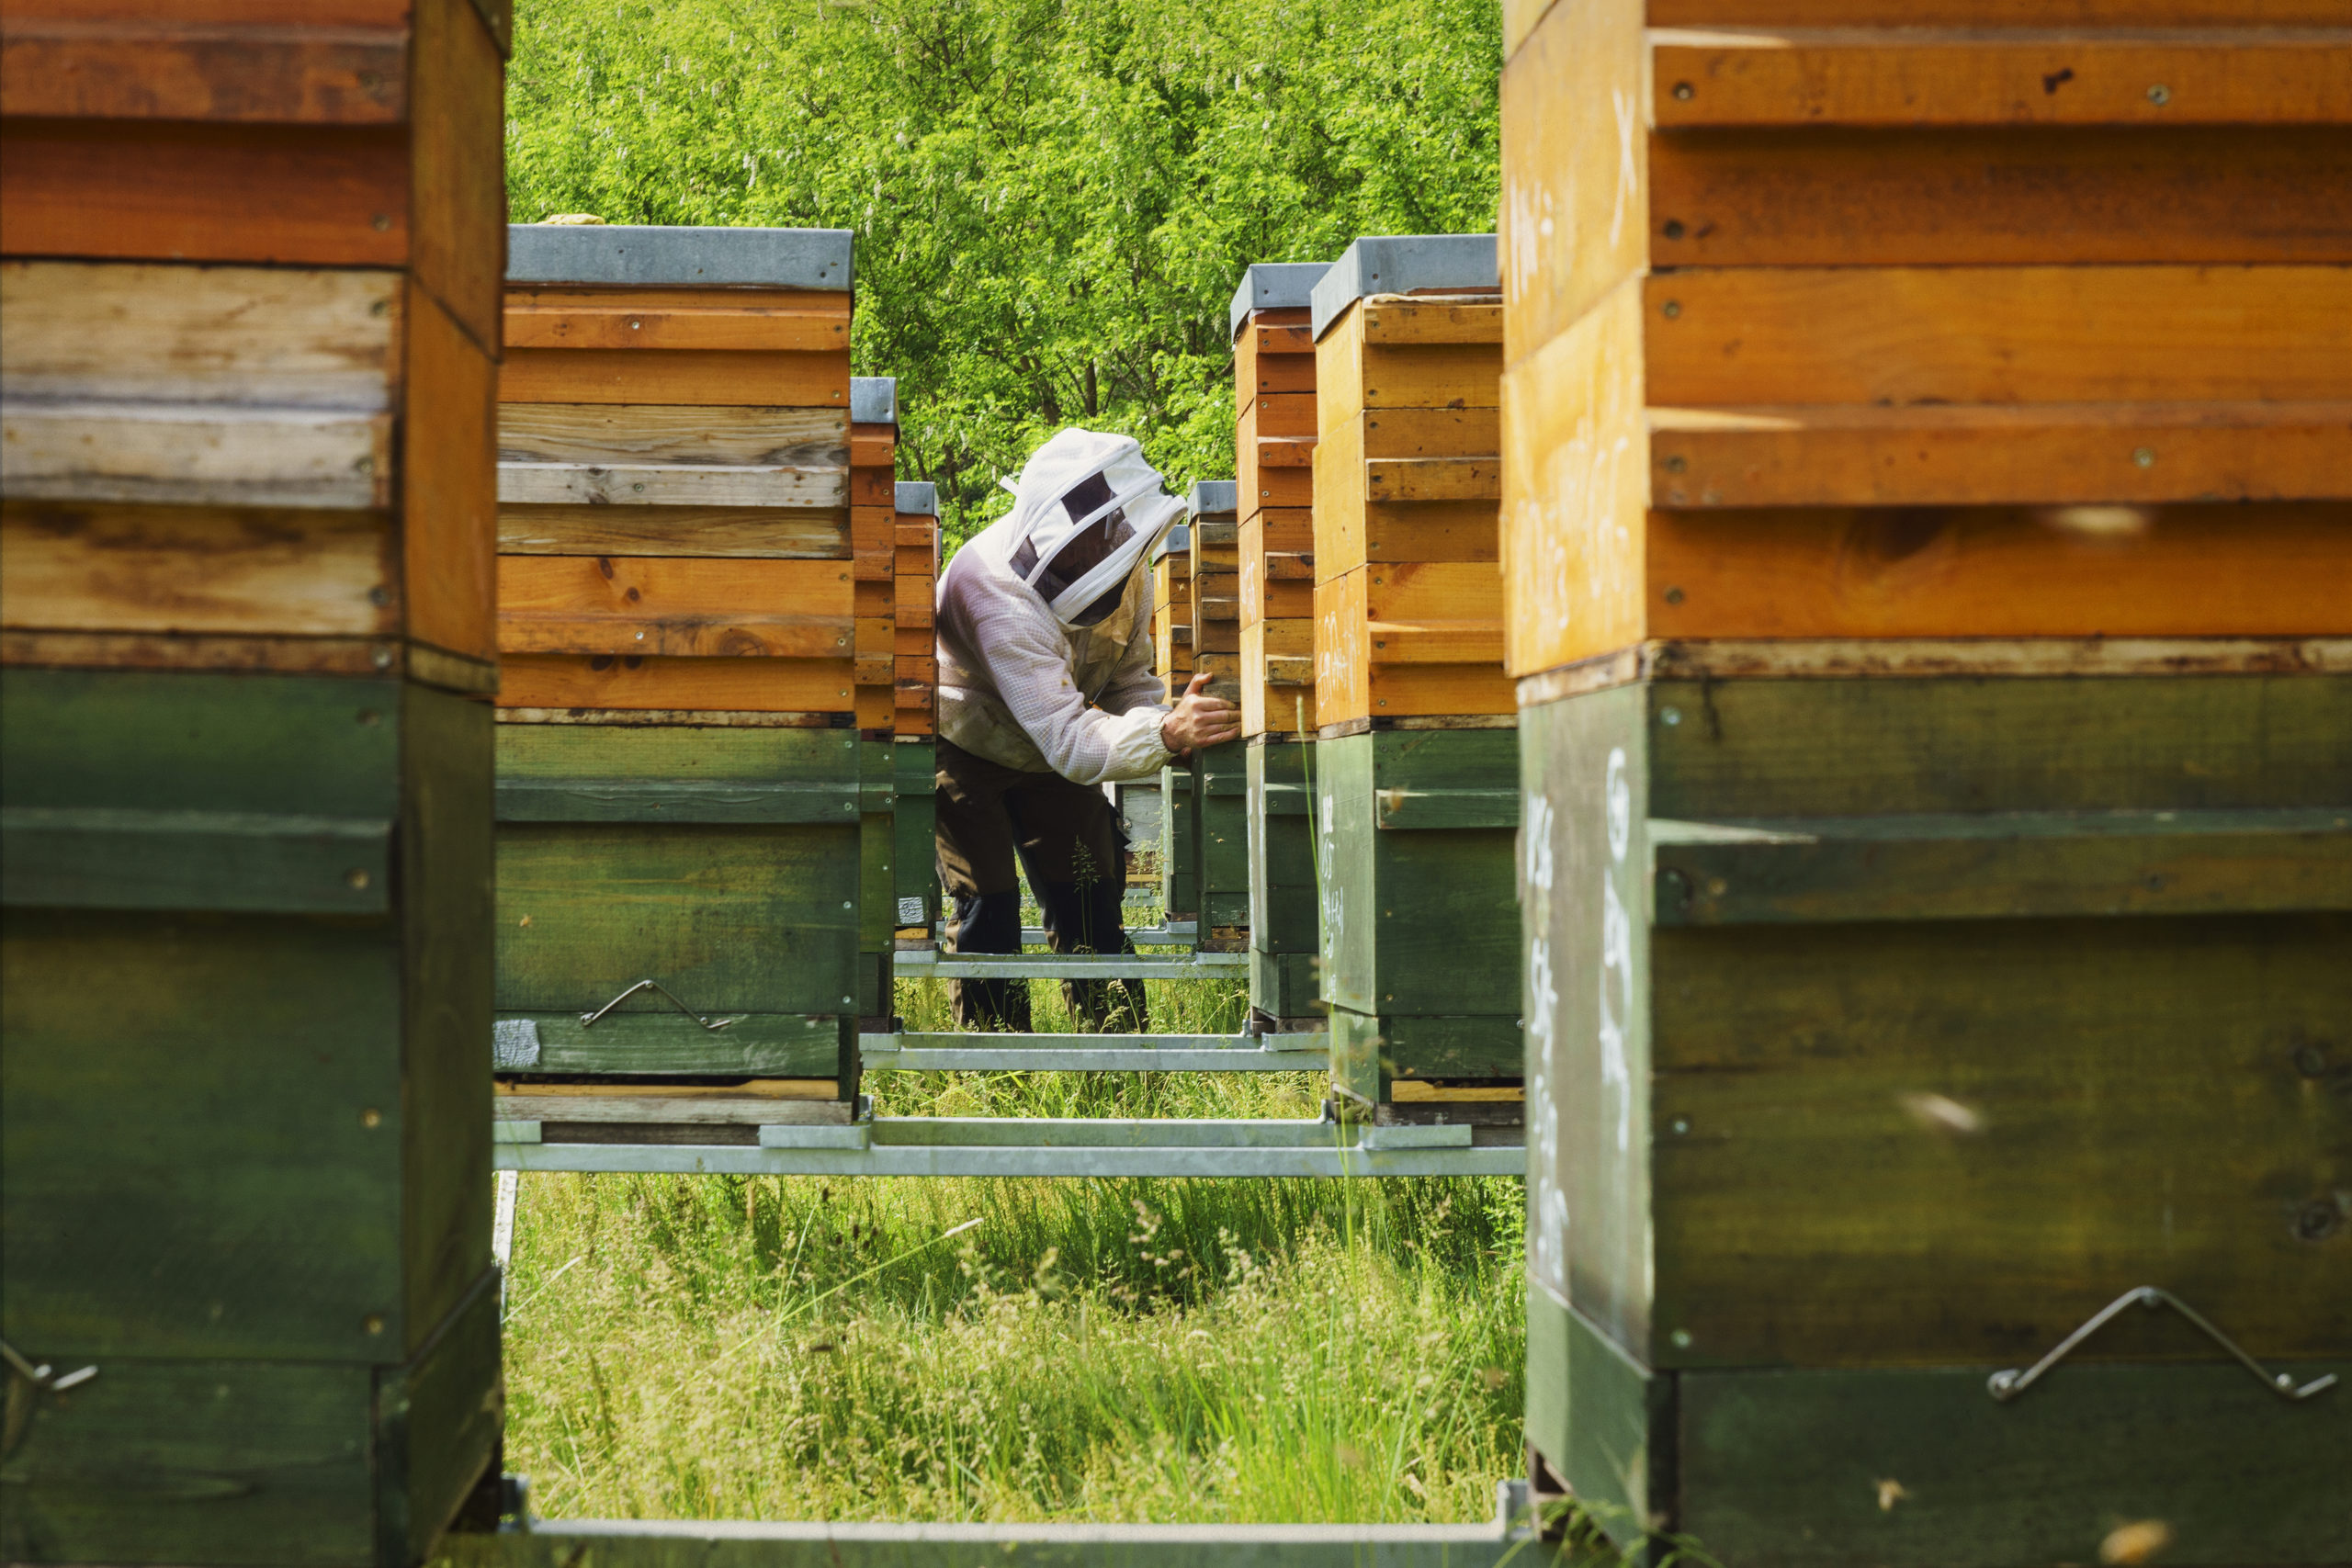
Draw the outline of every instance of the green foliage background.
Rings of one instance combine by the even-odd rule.
[[[1490,231],[1498,196],[1498,0],[520,0],[509,89],[509,182],[514,220],[590,211],[612,222],[847,227],[855,232],[855,371],[899,378],[901,476],[937,481],[951,542],[1005,509],[995,476],[1015,472],[1035,443],[1067,423],[1132,432],[1173,481],[1232,475],[1234,415],[1227,305],[1249,262],[1332,259],[1357,235]]]

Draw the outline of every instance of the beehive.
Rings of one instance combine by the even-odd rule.
[[[682,1079],[740,1089],[759,1121],[841,1118],[854,1090],[855,1020],[875,1010],[889,943],[888,873],[888,742],[862,741],[859,720],[888,716],[889,546],[857,558],[851,488],[850,239],[840,231],[518,226],[513,231],[500,410],[500,639],[507,655],[499,716],[499,1005],[501,1076],[522,1100],[547,1100],[549,1077],[588,1077],[633,1093]],[[540,1107],[543,1140],[599,1137],[592,1095]],[[861,683],[855,648],[879,617],[880,680]],[[753,1120],[698,1131],[698,1141],[755,1139]],[[607,1016],[592,1016],[648,980]]]
[[[1491,235],[1359,239],[1312,289],[1318,416],[1314,501],[1318,739],[1314,772],[1322,879],[1321,992],[1329,1008],[1335,1088],[1384,1120],[1515,1121],[1521,1063],[1517,999],[1518,924],[1511,895],[1511,831],[1517,822],[1515,716],[1501,664],[1501,587],[1496,565],[1500,314]]]
[[[2106,1532],[2139,1520],[2174,1562],[2301,1563],[2340,1559],[2352,1404],[2294,1391],[2352,1366],[2348,1060],[2352,887],[2352,46],[2340,6],[2124,0],[2071,11],[2064,31],[2018,30],[2007,5],[1631,0],[1515,11],[1504,85],[1506,575],[1511,673],[1522,677],[1531,1184],[1528,1427],[1532,1448],[1622,1540],[1670,1530],[1726,1562],[2021,1564],[2099,1559]],[[2027,1386],[2003,1382],[2141,1287],[2170,1292],[2267,1369],[2256,1377],[2180,1312],[2131,1309]]]
[[[861,739],[861,870],[857,1010],[864,1030],[887,1032],[890,1026],[897,901],[899,765],[894,742],[897,709],[896,660],[898,563],[895,457],[898,415],[895,378],[857,377],[851,379],[849,487],[856,596],[856,710]]]
[[[1172,701],[1182,695],[1193,674],[1192,575],[1189,526],[1180,523],[1153,547],[1153,627],[1156,668]],[[1162,907],[1167,920],[1193,919],[1199,913],[1197,817],[1194,810],[1191,766],[1170,764],[1160,771],[1161,808],[1159,850]]]
[[[484,1474],[502,1427],[497,1282],[490,1254],[488,1086],[492,519],[503,35],[462,0],[254,23],[240,10],[117,5],[95,26],[81,6],[12,4],[0,22],[0,1286],[8,1347],[50,1373],[44,1385],[9,1371],[0,1552],[8,1562],[413,1563]]]
[[[1296,1028],[1321,1027],[1314,974],[1317,930],[1312,840],[1306,807],[1306,749],[1315,732],[1312,470],[1315,356],[1308,306],[1311,288],[1328,268],[1322,263],[1252,264],[1238,283],[1229,310],[1235,353],[1239,523],[1241,703],[1247,761],[1251,1008],[1262,1021]],[[1261,432],[1257,403],[1263,398],[1274,430],[1306,429],[1305,434]],[[1300,476],[1308,482],[1305,495],[1294,493]],[[1294,486],[1276,504],[1275,487]]]
[[[1194,752],[1189,760],[1196,824],[1193,838],[1201,946],[1220,951],[1241,951],[1246,942],[1250,907],[1246,742],[1237,740]],[[1234,702],[1242,697],[1239,643],[1240,567],[1236,482],[1228,480],[1195,480],[1187,492],[1187,546],[1191,558],[1194,672],[1210,671],[1206,693]]]
[[[935,851],[936,702],[937,671],[934,617],[940,545],[935,486],[927,482],[899,481],[895,484],[895,670],[898,721],[893,754],[897,787],[896,829],[896,921],[899,943],[928,948],[941,908]]]

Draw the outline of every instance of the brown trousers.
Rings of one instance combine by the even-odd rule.
[[[1022,950],[1020,876],[1025,871],[1054,953],[1132,953],[1123,924],[1122,901],[1127,869],[1127,844],[1115,813],[1099,787],[1074,784],[1056,774],[1018,771],[967,752],[943,737],[936,741],[936,852],[941,886],[948,900],[947,951],[959,953],[1014,953]],[[959,1027],[1028,1033],[1032,1026],[1027,982],[996,979],[950,982],[951,1010]],[[1148,1020],[1140,980],[1063,982],[1064,996],[1073,1017],[1092,1032],[1145,1032]]]

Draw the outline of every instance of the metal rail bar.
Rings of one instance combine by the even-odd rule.
[[[497,1122],[492,1161],[496,1169],[836,1176],[1153,1177],[1309,1178],[1516,1175],[1524,1169],[1524,1149],[1521,1145],[1474,1145],[1472,1129],[1458,1125],[1353,1126],[1320,1120],[1257,1119],[1220,1121],[1010,1118],[877,1118],[849,1125],[764,1125],[759,1129],[760,1145],[542,1144],[537,1122]]]
[[[930,954],[901,951],[894,954],[895,975],[900,978],[1045,978],[1052,979],[1182,978],[1228,976],[1247,972],[1248,953],[1205,953],[1161,955],[1117,954]]]
[[[907,1032],[860,1035],[861,1057],[868,1070],[1259,1072],[1324,1070],[1329,1066],[1322,1034],[1238,1035]]]

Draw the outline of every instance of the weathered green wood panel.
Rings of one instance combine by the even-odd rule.
[[[1311,1024],[1319,1020],[1322,1010],[1316,953],[1271,953],[1251,947],[1250,952],[1250,1001],[1253,1010],[1271,1019]]]
[[[2139,678],[1758,680],[1658,682],[1644,688],[1655,780],[1645,813],[1669,818],[1866,816],[1899,812],[2086,811],[2345,807],[2352,766],[2352,680],[2340,676],[2143,676]]]
[[[214,909],[262,913],[382,914],[390,908],[390,820],[263,814],[13,806],[0,808],[0,902],[20,907],[145,909]]]
[[[1472,1015],[1364,1014],[1341,1009],[1346,1017],[1334,1016],[1332,1045],[1334,1068],[1350,1092],[1368,1100],[1387,1100],[1395,1079],[1519,1079],[1522,1073],[1523,1043],[1516,1016]]]
[[[719,726],[592,726],[560,724],[503,724],[497,727],[497,766],[501,782],[586,780],[718,784],[794,783],[854,789],[859,781],[861,739],[855,730]]]
[[[892,746],[897,802],[894,825],[894,926],[933,928],[940,912],[940,896],[936,865],[936,750],[932,738],[899,738]]]
[[[1322,992],[1331,1005],[1368,1016],[1380,1009],[1377,966],[1379,863],[1372,823],[1373,736],[1317,740],[1315,763],[1321,880]]]
[[[2343,1563],[2352,1534],[2345,1456],[2352,1453],[2352,1403],[2337,1390],[2298,1404],[2280,1399],[2233,1363],[2167,1366],[2065,1365],[2012,1404],[1996,1404],[1984,1391],[1988,1368],[1896,1371],[1687,1372],[1678,1375],[1679,1529],[1722,1562],[1746,1565],[1883,1564],[1894,1568],[2020,1568],[2099,1561],[2102,1539],[2123,1521],[2160,1520],[2172,1535],[2156,1562],[2211,1565]],[[2297,1375],[2352,1377],[2352,1361],[2297,1364]]]
[[[388,923],[257,917],[9,910],[0,948],[0,1116],[5,1116],[5,1279],[0,1279],[9,1340],[69,1357],[193,1356],[361,1361],[397,1361],[406,1340],[402,1269],[401,958]],[[487,1086],[477,1115],[487,1141]]]
[[[482,1049],[492,1018],[494,931],[493,712],[489,704],[413,684],[402,694],[401,934],[402,961],[401,1045],[403,1264],[409,1304],[405,1347],[412,1351],[452,1310],[491,1263],[490,1066]]]
[[[1200,858],[1197,874],[1204,926],[1227,928],[1246,926],[1250,919],[1248,773],[1249,745],[1238,739],[1197,753],[1194,759],[1194,799],[1199,815],[1196,840]]]
[[[1160,856],[1163,908],[1169,919],[1193,919],[1200,911],[1198,856],[1199,817],[1194,807],[1192,768],[1188,765],[1165,767],[1160,773],[1163,807]]]
[[[643,994],[587,1027],[579,1012],[505,1013],[503,1019],[526,1019],[532,1023],[540,1050],[531,1064],[501,1069],[510,1073],[555,1076],[577,1074],[832,1077],[839,1046],[835,1016],[719,1012],[708,1015],[727,1027],[711,1032],[653,996]]]
[[[420,1561],[491,1461],[502,1432],[505,1401],[502,1372],[500,1280],[496,1272],[486,1269],[471,1282],[463,1300],[409,1364],[380,1374],[376,1397],[380,1562],[403,1565]]]
[[[163,1359],[112,1356],[95,1378],[64,1394],[39,1397],[20,1443],[0,1464],[0,1551],[11,1562],[236,1564],[294,1568],[346,1568],[377,1561],[378,1501],[370,1451],[376,1372],[359,1362]],[[10,1339],[30,1357],[54,1359],[55,1347],[20,1333],[11,1312]]]
[[[500,822],[646,821],[715,823],[839,823],[857,818],[862,802],[854,790],[842,784],[790,781],[763,784],[631,780],[542,780],[501,778],[495,794]]]
[[[9,667],[0,671],[0,795],[10,807],[232,813],[385,821],[397,810],[400,681],[175,671],[84,671]]]
[[[1678,1460],[1674,1375],[1655,1373],[1618,1348],[1578,1314],[1542,1286],[1531,1285],[1529,1299],[1529,1435],[1589,1515],[1621,1547],[1638,1552],[1654,1528],[1669,1524],[1673,1517]],[[1534,1382],[1540,1371],[1545,1384],[1540,1394]]]
[[[1656,1341],[1629,1343],[1654,1365],[2028,1363],[2117,1295],[2142,1283],[2171,1289],[2258,1356],[2352,1356],[2352,1051],[2341,1042],[2352,1011],[2352,918],[2266,916],[2149,919],[1929,922],[1655,932],[1652,942]],[[2208,1357],[2212,1347],[2173,1314],[2132,1314],[2083,1348],[2078,1356]]]
[[[1838,818],[1755,818],[1692,823],[1654,818],[1648,826],[1655,864],[1654,919],[1661,926],[1792,921],[1899,920],[2095,915],[2166,915],[2352,908],[2352,808],[2270,810],[1926,814]]]
[[[499,829],[497,1006],[503,1011],[594,1010],[639,979],[657,978],[696,1011],[815,1012],[854,1010],[861,864],[859,832],[847,827],[512,824]]]
[[[1309,742],[1254,738],[1248,747],[1249,873],[1250,947],[1253,953],[1268,955],[1313,955],[1318,947],[1316,869],[1308,773],[1312,754]],[[1275,1004],[1295,1009],[1295,987],[1283,986],[1261,998],[1253,977],[1252,1006],[1273,1017],[1302,1016],[1299,1011],[1277,1010]],[[1282,964],[1263,965],[1271,981],[1291,971]],[[1313,1001],[1310,969],[1307,1005]]]

